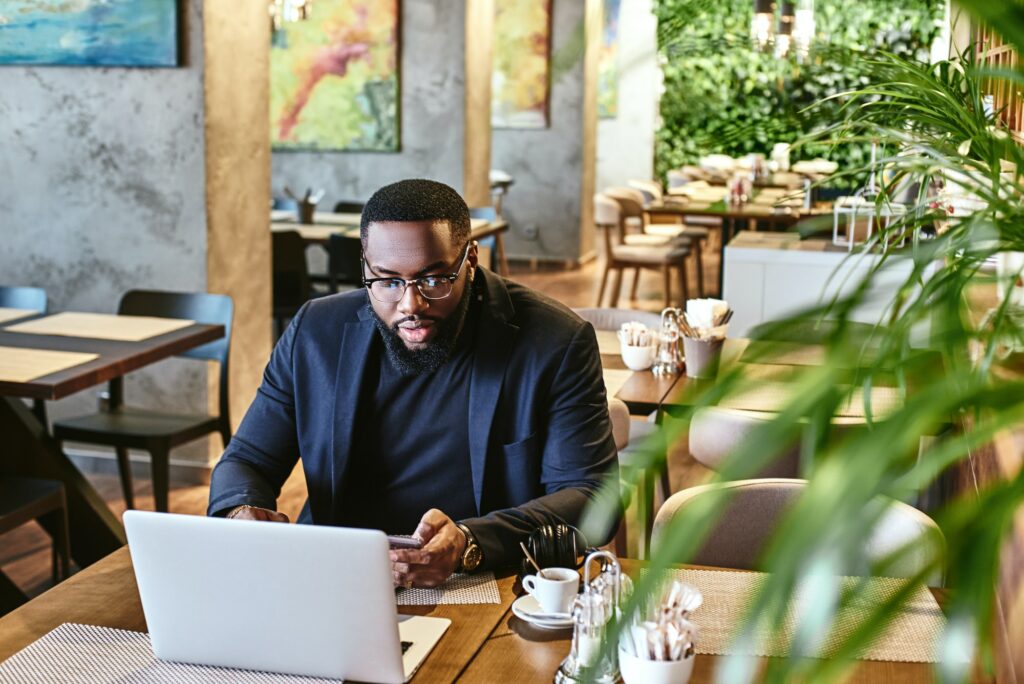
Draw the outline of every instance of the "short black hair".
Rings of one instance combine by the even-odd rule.
[[[463,245],[470,239],[470,219],[468,205],[455,190],[446,184],[426,179],[408,179],[384,186],[373,194],[362,210],[360,228],[360,238],[365,248],[369,223],[378,222],[429,221],[448,221],[450,228],[453,245]]]

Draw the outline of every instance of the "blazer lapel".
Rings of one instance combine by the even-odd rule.
[[[470,390],[469,423],[470,454],[474,496],[478,515],[480,514],[488,446],[496,408],[502,387],[506,366],[514,344],[518,327],[507,322],[512,313],[511,301],[503,284],[498,277],[482,269],[478,285],[483,292],[477,296],[483,304],[477,334],[476,349]]]
[[[361,321],[346,323],[343,329],[339,355],[334,397],[332,453],[330,454],[331,512],[327,517],[336,520],[342,490],[342,484],[353,443],[354,425],[368,357],[376,328],[368,314],[362,311],[358,314]]]

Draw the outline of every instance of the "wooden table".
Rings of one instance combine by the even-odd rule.
[[[631,415],[646,416],[660,410],[663,404],[670,395],[679,377],[678,375],[658,376],[648,371],[635,371],[621,387],[614,396],[625,403]],[[602,369],[617,371],[628,370],[619,355],[607,354],[601,354]]]
[[[436,682],[493,682],[497,681],[549,683],[569,650],[571,634],[569,630],[539,630],[516,618],[511,612],[514,578],[507,576],[498,580],[502,604],[399,607],[399,613],[445,617],[452,620],[451,627],[424,663],[413,680],[417,683]],[[145,632],[146,625],[127,548],[121,549],[6,616],[0,619],[0,661],[4,660],[61,624],[71,622]],[[934,681],[930,664],[869,661],[861,661],[849,681],[875,684],[923,682]],[[698,654],[691,683],[713,682],[713,671],[723,658]],[[623,559],[623,568],[634,577],[642,566],[641,562]]]
[[[20,398],[56,400],[124,375],[129,372],[223,337],[225,331],[222,325],[193,324],[186,327],[141,341],[126,342],[86,338],[9,332],[0,326],[0,346],[94,353],[99,357],[80,365],[26,382],[0,382],[0,433],[3,437],[3,447],[0,451],[0,474],[57,479],[64,482],[68,505],[72,556],[79,565],[84,567],[102,558],[126,543],[123,527],[101,497],[67,457],[39,419],[27,408]]]
[[[775,206],[770,203],[757,203],[758,192],[754,194],[754,200],[741,204],[730,204],[722,200],[712,202],[702,201],[683,201],[679,199],[652,203],[645,206],[644,211],[649,216],[668,216],[672,217],[695,216],[715,217],[721,219],[720,230],[719,294],[721,293],[724,276],[724,257],[726,244],[739,231],[742,224],[761,221],[784,227],[789,227],[806,218],[831,212],[831,208],[806,208],[789,204],[782,206]]]
[[[315,224],[301,224],[296,220],[295,212],[280,210],[271,211],[271,231],[297,231],[306,243],[326,246],[332,234],[338,234],[353,238],[359,238],[360,214],[350,213],[317,212],[314,216]],[[489,221],[485,219],[472,218],[471,223],[471,240],[480,240],[490,237],[495,237],[495,254],[498,260],[498,272],[504,276],[508,276],[508,264],[503,242],[503,234],[509,230],[509,224],[503,220]]]

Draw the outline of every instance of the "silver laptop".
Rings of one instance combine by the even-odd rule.
[[[296,675],[397,684],[409,680],[450,625],[449,619],[397,615],[387,540],[381,531],[221,519],[131,510],[125,513],[124,521],[141,600],[156,657],[170,661],[239,668]]]

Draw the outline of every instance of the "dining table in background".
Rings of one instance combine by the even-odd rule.
[[[549,684],[570,648],[571,630],[538,629],[512,614],[511,607],[517,592],[515,577],[507,572],[498,576],[500,604],[479,604],[398,606],[398,613],[449,618],[453,623],[412,679],[415,684],[461,681],[468,683],[502,681]],[[146,625],[128,548],[123,548],[0,619],[0,663],[65,622],[145,632]],[[914,684],[934,681],[934,669],[931,663],[881,660],[859,660],[847,681],[877,684]],[[691,683],[702,684],[713,682],[715,669],[726,659],[721,655],[697,654]],[[640,561],[620,559],[623,570],[637,578],[645,565]],[[931,591],[941,606],[946,595],[940,590]],[[763,668],[770,659],[758,656],[756,667]],[[702,619],[699,609],[693,619],[700,626]],[[987,681],[974,674],[972,682]],[[714,571],[724,568],[690,568]],[[705,596],[705,606],[715,598]]]
[[[326,247],[332,234],[338,234],[352,238],[359,238],[360,214],[350,213],[318,212],[314,214],[314,224],[305,224],[298,222],[296,212],[289,210],[272,210],[270,216],[270,231],[297,231],[306,243],[320,245]],[[497,260],[499,274],[506,277],[509,273],[508,264],[503,242],[503,236],[509,229],[509,224],[502,219],[492,220],[471,218],[471,239],[479,241],[491,237],[495,238],[495,256]]]
[[[8,321],[0,325],[0,347],[29,356],[36,350],[76,355],[81,362],[58,371],[27,379],[23,377],[16,379],[0,377],[0,433],[3,437],[3,447],[0,451],[0,474],[60,480],[64,484],[68,510],[71,555],[81,568],[104,557],[126,543],[123,526],[99,494],[70,460],[37,415],[21,399],[57,400],[122,376],[130,372],[223,337],[225,333],[224,326],[184,322],[175,329],[143,339],[133,340],[104,339],[64,334],[40,334],[12,331],[10,327],[29,322],[40,322],[57,316],[36,315],[31,317]],[[116,327],[117,319],[130,317],[108,316],[106,328]]]
[[[781,229],[786,229],[807,218],[831,213],[831,207],[821,206],[805,208],[801,198],[785,189],[755,188],[751,200],[741,203],[732,203],[725,201],[728,195],[726,190],[717,186],[710,186],[691,195],[668,195],[662,201],[649,203],[643,209],[649,220],[668,217],[680,218],[688,216],[720,218],[719,265],[718,291],[721,295],[724,279],[725,247],[734,235],[745,226],[752,227],[762,222]]]

